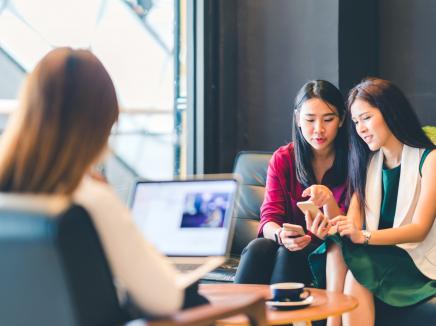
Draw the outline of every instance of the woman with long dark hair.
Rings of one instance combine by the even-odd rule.
[[[359,298],[359,307],[341,318],[344,325],[374,325],[374,296],[389,305],[401,307],[415,304],[436,294],[436,227],[434,220],[436,213],[436,148],[424,133],[416,115],[403,93],[391,82],[375,78],[367,78],[350,91],[348,102],[349,118],[352,123],[350,139],[351,146],[349,160],[351,203],[346,216],[338,216],[331,221],[337,228],[338,234],[329,238],[327,263],[335,267],[333,272],[327,274],[327,283],[341,284],[344,292]],[[330,319],[329,324],[340,324],[341,320]]]
[[[342,213],[345,208],[347,168],[347,140],[346,131],[343,126],[346,110],[343,98],[339,90],[329,82],[321,80],[314,80],[303,85],[296,97],[293,109],[293,142],[279,148],[272,156],[268,169],[264,202],[261,208],[261,218],[258,234],[259,238],[254,240],[244,249],[235,279],[236,283],[261,283],[265,284],[292,281],[309,284],[313,281],[307,259],[309,253],[321,244],[330,226],[328,218],[334,217]],[[324,214],[320,213],[316,216],[304,215],[295,204],[310,199],[317,206],[323,209]],[[282,229],[284,223],[296,224],[303,227],[306,235],[300,235],[296,232]]]

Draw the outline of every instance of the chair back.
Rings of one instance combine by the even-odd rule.
[[[7,210],[0,210],[0,255],[1,259],[0,278],[0,325],[29,326],[48,326],[61,325],[68,326],[113,325],[123,323],[126,319],[119,305],[110,269],[98,236],[88,213],[81,206],[73,205],[63,215],[54,217],[42,214]]]
[[[260,216],[260,207],[263,201],[264,197],[267,171],[269,162],[272,155],[272,152],[250,151],[243,151],[238,154],[235,160],[235,164],[233,172],[239,176],[241,180],[239,199],[237,203],[235,217],[236,221],[235,226],[235,234],[231,252],[235,255],[239,255],[245,246],[252,240],[257,237],[257,232]]]

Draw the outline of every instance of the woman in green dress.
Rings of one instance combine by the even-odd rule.
[[[405,96],[393,83],[382,79],[370,78],[361,82],[350,91],[348,102],[350,125],[350,142],[351,146],[349,160],[351,200],[347,216],[338,216],[330,221],[337,230],[337,234],[329,238],[327,249],[327,289],[346,293],[355,296],[359,301],[358,308],[338,318],[329,318],[328,325],[373,325],[375,321],[374,296],[389,305],[400,307],[412,305],[436,295],[436,225],[434,221],[436,214],[436,154],[435,147],[422,130],[417,117]]]

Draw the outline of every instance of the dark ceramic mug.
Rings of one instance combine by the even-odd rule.
[[[295,302],[302,301],[306,299],[310,296],[310,290],[304,288],[304,283],[298,283],[288,282],[286,283],[279,283],[271,284],[270,286],[272,297],[271,301],[290,302]]]

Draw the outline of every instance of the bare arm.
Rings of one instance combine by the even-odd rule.
[[[342,214],[342,212],[335,199],[332,195],[331,197],[328,201],[323,207],[324,215],[331,219],[341,214]]]
[[[388,245],[406,243],[412,243],[421,242],[425,239],[433,224],[436,214],[436,151],[432,151],[425,160],[422,169],[421,191],[411,224],[406,225],[395,228],[380,230],[373,232],[370,240],[370,244],[379,245]]]
[[[347,214],[348,217],[351,217],[355,224],[356,224],[357,228],[361,230],[363,226],[364,218],[360,210],[359,202],[356,194],[353,194],[353,195],[350,202],[349,208]]]
[[[418,201],[411,223],[399,227],[373,231],[370,239],[369,244],[374,245],[392,245],[404,243],[415,243],[423,241],[432,227],[436,214],[436,151],[432,151],[425,160],[422,170],[421,192]],[[339,216],[331,222],[338,225],[338,230],[341,235],[347,235],[355,243],[364,243],[364,237],[358,226],[361,219],[358,210],[357,199],[354,204],[350,206],[349,212],[347,216]]]

